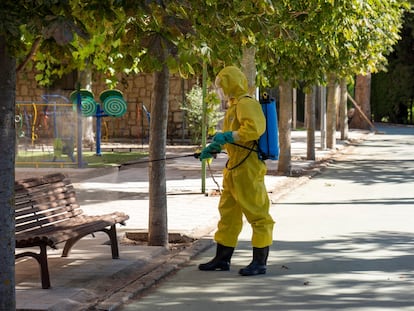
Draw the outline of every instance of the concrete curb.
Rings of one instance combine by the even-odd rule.
[[[193,259],[196,256],[214,245],[213,239],[201,239],[196,241],[182,251],[176,254],[166,255],[156,259],[156,263],[153,263],[147,267],[145,273],[143,273],[127,280],[124,279],[125,286],[117,290],[89,306],[88,310],[110,311],[115,310],[127,301],[136,297],[142,294],[160,281],[176,271]],[[132,273],[134,273],[134,266],[127,269]]]

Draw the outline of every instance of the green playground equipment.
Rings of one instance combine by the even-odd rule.
[[[123,95],[121,91],[114,89],[106,90],[101,93],[99,97],[102,104],[95,101],[93,93],[87,90],[81,89],[83,90],[72,92],[70,96],[71,101],[76,108],[78,101],[78,92],[80,92],[81,100],[81,105],[82,115],[86,117],[92,116],[96,118],[96,155],[101,155],[101,125],[102,117],[110,116],[113,117],[122,117],[127,111],[127,103],[123,97]]]
[[[101,93],[99,97],[102,104],[103,111],[109,116],[116,117],[120,117],[124,115],[126,113],[127,109],[127,104],[123,97],[123,95],[121,91],[114,89],[112,90],[106,90]]]
[[[82,115],[86,117],[93,116],[97,114],[98,107],[98,103],[94,100],[94,95],[92,92],[85,89],[81,89],[83,90],[80,90],[81,100],[81,105]],[[76,106],[77,102],[77,91],[75,91],[70,94],[70,99],[72,103]]]

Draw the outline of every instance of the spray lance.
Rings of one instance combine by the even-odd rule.
[[[172,160],[181,158],[192,157],[199,159],[201,154],[201,152],[195,152],[197,153],[192,153],[183,155],[168,157],[158,159],[148,160],[144,160],[132,161],[125,163],[121,164],[118,169],[122,169],[124,167],[132,165],[142,164],[146,164],[151,162],[155,162]],[[217,153],[212,154],[213,156],[214,159],[215,157],[216,159],[218,151]]]
[[[266,159],[277,160],[279,156],[278,126],[276,103],[275,99],[269,97],[268,93],[264,93],[260,99],[260,103],[266,122],[266,129],[255,144],[255,147],[252,148],[233,142],[231,144],[250,151],[249,152],[245,159],[232,168],[227,167],[227,169],[234,169],[242,164],[252,152],[256,152],[260,160],[268,160]],[[130,165],[161,161],[166,161],[180,158],[191,157],[198,159],[200,158],[201,152],[187,154],[176,156],[150,160],[130,162],[122,164],[119,169]],[[218,185],[218,190],[220,187],[214,178],[210,167],[211,159],[206,161],[213,181]],[[215,150],[209,152],[215,159],[220,151],[214,151]]]
[[[201,152],[194,152],[196,153],[192,153],[183,155],[168,157],[158,159],[148,160],[144,160],[132,161],[125,163],[122,164],[118,167],[120,171],[121,170],[126,167],[132,165],[146,164],[154,162],[165,161],[177,159],[182,158],[193,157],[197,159],[200,159]],[[212,161],[212,159],[207,159],[206,161],[212,179],[217,186],[220,193],[220,186],[218,182],[216,180],[212,172],[210,165]],[[215,152],[210,152],[213,157],[213,158],[217,158],[217,154],[221,152],[219,151]]]
[[[252,151],[257,152],[260,159],[264,160],[268,159],[277,160],[279,155],[278,132],[278,125],[276,105],[275,99],[270,97],[265,91],[260,99],[260,103],[266,120],[266,129],[259,139],[256,144],[256,148],[252,148],[233,142],[230,144]],[[180,158],[193,157],[199,160],[201,153],[199,152],[189,154],[144,161],[129,162],[121,165],[121,167],[137,164],[161,161],[165,161]],[[210,151],[214,158],[216,158],[217,154],[222,151],[213,152],[215,151]]]

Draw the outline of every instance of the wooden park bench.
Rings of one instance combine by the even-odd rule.
[[[58,173],[36,178],[23,179],[15,182],[15,191],[16,249],[39,247],[40,253],[29,250],[15,255],[16,259],[27,256],[33,257],[40,265],[42,288],[50,288],[50,282],[47,253],[47,246],[56,249],[58,244],[65,243],[61,257],[67,257],[74,244],[87,235],[97,232],[104,232],[109,236],[113,259],[119,258],[116,224],[125,225],[125,221],[129,219],[128,215],[118,212],[97,216],[85,215],[77,202],[74,188],[69,179],[63,174]]]

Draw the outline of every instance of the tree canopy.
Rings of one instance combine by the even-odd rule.
[[[325,83],[327,74],[333,72],[337,75],[343,77],[365,72],[374,72],[384,69],[387,56],[398,39],[404,10],[409,8],[407,1],[401,0],[383,1],[371,0],[367,1],[349,0],[334,1],[318,0],[299,1],[241,0],[229,2],[210,0],[201,5],[197,0],[173,1],[111,1],[103,3],[98,1],[38,1],[38,6],[28,8],[31,18],[24,19],[18,10],[19,4],[6,0],[7,8],[3,25],[10,35],[18,39],[11,41],[15,51],[28,51],[39,36],[44,35],[34,59],[39,72],[37,78],[45,86],[55,77],[74,69],[83,69],[87,66],[104,73],[114,85],[118,73],[152,72],[160,68],[159,56],[163,47],[169,51],[166,61],[171,73],[178,73],[185,78],[202,73],[202,63],[207,61],[211,77],[226,64],[240,64],[244,47],[254,47],[256,51],[257,81],[260,86],[277,85],[280,78],[306,82],[310,85],[317,83]],[[19,35],[23,31],[23,41]],[[47,15],[47,19],[40,18]]]
[[[414,13],[406,12],[404,26],[402,30],[402,38],[395,47],[393,52],[388,57],[388,65],[386,70],[373,75],[372,80],[372,110],[375,121],[386,121],[394,123],[414,123],[413,112],[412,110],[414,102],[414,57],[413,53],[414,39]]]
[[[296,81],[303,81],[310,85],[321,83],[325,84],[328,73],[334,73],[339,76],[344,77],[364,72],[370,72],[382,69],[386,61],[386,57],[399,37],[398,31],[402,23],[402,13],[409,7],[407,1],[378,1],[374,0],[366,1],[351,0],[337,1],[311,0],[309,1],[275,1],[275,19],[281,21],[283,36],[279,35],[269,39],[264,48],[259,51],[259,69],[265,79],[264,84],[275,84],[281,78]]]

